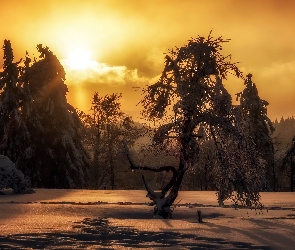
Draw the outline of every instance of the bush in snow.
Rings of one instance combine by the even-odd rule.
[[[6,156],[2,155],[0,155],[0,189],[11,188],[13,189],[14,193],[19,194],[31,193],[35,192],[31,189],[29,182],[24,176],[24,175],[21,170],[20,170],[16,168],[14,163]]]

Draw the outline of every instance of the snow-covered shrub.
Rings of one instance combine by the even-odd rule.
[[[31,189],[29,180],[24,177],[24,175],[21,170],[20,170],[16,168],[14,163],[6,156],[2,155],[0,155],[0,189],[11,188],[13,189],[14,193],[19,194],[31,193],[35,192]]]

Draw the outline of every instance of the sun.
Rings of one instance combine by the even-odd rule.
[[[72,49],[72,50],[68,52],[68,56],[67,57],[64,61],[65,66],[71,70],[75,70],[80,71],[85,70],[91,68],[95,65],[96,62],[91,58],[91,53],[89,50],[81,48],[75,48],[77,49]]]

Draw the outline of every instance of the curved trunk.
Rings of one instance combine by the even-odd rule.
[[[164,166],[157,168],[153,168],[145,166],[137,166],[133,161],[130,156],[129,150],[127,145],[125,141],[123,141],[124,146],[126,154],[130,164],[131,170],[144,170],[156,172],[170,171],[174,174],[169,182],[160,192],[156,192],[151,189],[147,183],[144,176],[142,176],[145,187],[147,191],[147,196],[152,200],[155,205],[154,210],[155,217],[170,218],[173,210],[171,208],[176,198],[177,198],[179,189],[180,189],[183,177],[187,169],[184,164],[188,161],[189,141],[191,137],[183,136],[181,143],[181,155],[179,161],[179,165],[177,170],[172,166]],[[187,134],[192,132],[190,128],[190,120],[189,118],[183,131]]]
[[[146,189],[148,192],[147,197],[149,197],[154,203],[155,204],[154,211],[155,218],[157,218],[161,217],[166,219],[167,218],[171,218],[173,209],[172,211],[171,207],[173,204],[178,195],[178,192],[180,188],[185,171],[185,169],[180,170],[179,168],[166,187],[160,192],[156,192],[154,191],[150,188],[145,180],[144,176],[142,176]],[[169,184],[170,188],[168,190],[168,186]],[[170,191],[169,193],[167,192]]]

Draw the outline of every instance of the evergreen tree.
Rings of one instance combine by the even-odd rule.
[[[53,188],[80,188],[88,186],[89,175],[88,171],[89,165],[89,157],[81,142],[80,130],[82,125],[76,111],[71,105],[67,103],[66,94],[68,90],[65,82],[65,71],[56,56],[48,48],[38,44],[37,48],[40,53],[40,60],[35,62],[30,66],[27,65],[24,76],[25,82],[24,88],[26,93],[30,93],[31,99],[27,101],[24,110],[25,121],[30,134],[30,146],[26,148],[25,156],[22,160],[22,166],[30,175],[34,186],[38,187]]]
[[[266,162],[267,164],[266,168],[266,172],[268,183],[267,185],[271,185],[274,187],[275,183],[274,178],[275,178],[273,169],[274,165],[274,151],[273,144],[271,136],[274,131],[274,127],[267,115],[267,110],[268,102],[260,98],[258,92],[256,85],[252,80],[252,74],[248,74],[244,82],[245,88],[242,92],[237,94],[237,97],[240,101],[240,106],[236,109],[240,109],[239,120],[240,118],[239,124],[243,123],[242,128],[245,135],[253,140],[256,148]]]
[[[4,57],[3,72],[0,73],[0,140],[1,164],[2,170],[0,174],[1,183],[0,188],[12,188],[15,193],[29,193],[33,192],[31,188],[29,179],[23,175],[22,171],[18,170],[21,168],[18,162],[21,157],[23,157],[25,149],[29,143],[29,133],[21,114],[23,103],[23,96],[22,81],[21,77],[22,69],[19,65],[20,62],[14,62],[14,57],[12,47],[9,40],[4,40],[3,50],[4,52]],[[13,164],[10,159],[14,162]]]
[[[29,139],[29,136],[27,128],[23,120],[21,115],[22,103],[22,94],[21,69],[19,66],[19,62],[14,62],[14,57],[12,48],[11,44],[9,40],[4,40],[4,47],[3,45],[4,57],[3,72],[0,73],[0,118],[1,122],[0,127],[0,151],[3,155],[7,156],[14,162],[16,162],[19,156],[24,150]]]

